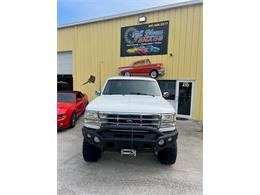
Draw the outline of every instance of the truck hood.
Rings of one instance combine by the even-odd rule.
[[[162,97],[157,96],[157,97],[142,95],[102,95],[90,102],[86,109],[86,110],[90,110],[103,112],[134,113],[148,113],[152,114],[167,113],[175,113],[175,111],[172,105],[166,100]]]

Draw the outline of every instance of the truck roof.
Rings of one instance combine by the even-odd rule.
[[[114,76],[116,77],[111,77],[107,79],[110,80],[112,79],[115,80],[146,80],[155,81],[155,79],[147,77],[143,77],[133,76]]]

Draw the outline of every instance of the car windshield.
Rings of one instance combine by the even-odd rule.
[[[136,62],[131,65],[133,66],[139,66],[143,64],[143,62]]]
[[[159,88],[155,81],[143,80],[131,80],[125,79],[119,80],[121,79],[117,79],[113,80],[109,80],[106,85],[103,92],[103,95],[141,95],[160,96],[161,94],[160,90]]]
[[[74,102],[74,94],[70,93],[58,93],[57,96],[57,101],[60,102],[66,102],[70,103]]]

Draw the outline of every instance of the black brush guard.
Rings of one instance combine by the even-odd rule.
[[[129,125],[118,126],[112,125],[104,125],[98,130],[85,127],[82,128],[82,132],[85,140],[90,144],[94,145],[102,151],[115,151],[119,152],[123,149],[132,149],[143,152],[157,152],[171,146],[177,139],[178,135],[178,131],[176,130],[169,132],[160,132],[157,128],[151,127],[141,127]],[[166,142],[162,145],[159,145],[158,142],[163,139]],[[100,142],[95,142],[94,139],[95,136],[99,138]]]

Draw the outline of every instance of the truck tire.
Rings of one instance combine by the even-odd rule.
[[[99,157],[100,159],[101,154],[101,150],[94,146],[90,144],[84,139],[83,141],[83,145],[82,150],[84,160],[88,162],[94,162],[98,161]]]
[[[172,146],[172,147],[165,148],[165,149],[158,152],[158,158],[161,164],[170,165],[174,164],[176,160],[177,156],[177,145],[176,140],[173,145]]]

